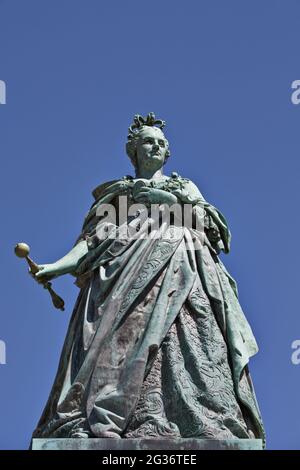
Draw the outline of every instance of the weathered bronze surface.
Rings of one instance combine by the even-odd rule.
[[[95,200],[85,219],[81,234],[69,254],[52,264],[40,265],[35,277],[40,283],[66,273],[75,274],[80,291],[70,322],[57,373],[47,405],[33,434],[33,438],[82,438],[113,438],[120,449],[126,445],[117,443],[117,439],[127,439],[130,447],[134,439],[169,439],[214,440],[222,441],[247,440],[250,447],[253,439],[264,440],[264,430],[248,368],[249,358],[257,352],[257,344],[239,303],[236,284],[217,255],[222,251],[228,254],[230,247],[230,232],[226,221],[220,211],[207,202],[193,182],[175,173],[170,176],[163,176],[163,166],[170,155],[169,144],[162,130],[164,124],[151,113],[145,119],[137,115],[129,131],[126,150],[136,171],[135,177],[128,176],[102,184],[93,191]],[[152,236],[142,236],[146,232],[140,227],[151,226],[150,207],[160,205],[160,220],[166,210],[174,204],[192,206],[193,221],[199,222],[198,228],[162,223],[152,229]],[[104,218],[105,210],[119,213],[124,196],[131,211],[124,224]],[[124,226],[132,224],[139,220],[138,234],[120,233]],[[137,209],[136,203],[147,209],[142,222],[139,217],[145,210]]]

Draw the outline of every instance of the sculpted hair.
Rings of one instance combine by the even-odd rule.
[[[155,127],[161,130],[165,125],[165,121],[160,120],[155,118],[155,113],[149,113],[145,118],[139,115],[135,115],[133,124],[129,128],[129,133],[127,137],[126,152],[132,163],[135,168],[137,168],[137,143],[139,139],[141,131],[147,127]],[[170,156],[169,143],[164,134],[163,134],[166,146],[166,156],[164,164],[165,164]]]

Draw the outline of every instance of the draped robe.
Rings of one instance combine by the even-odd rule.
[[[75,273],[80,291],[70,322],[52,391],[33,437],[146,437],[161,438],[169,436],[224,439],[245,438],[264,438],[263,426],[248,368],[249,358],[257,352],[257,344],[239,303],[236,284],[225,268],[218,255],[221,250],[227,253],[230,247],[230,234],[226,221],[220,212],[205,200],[195,185],[188,179],[173,174],[157,185],[174,194],[182,204],[191,204],[196,217],[203,217],[204,224],[202,233],[193,228],[162,224],[157,228],[155,237],[130,236],[119,238],[107,237],[100,240],[98,231],[104,224],[97,216],[99,209],[106,203],[118,208],[117,197],[126,195],[132,203],[135,179],[128,177],[100,185],[93,193],[95,201],[86,217],[78,242],[86,239],[89,253],[80,261]],[[116,223],[109,225],[117,234],[121,227]],[[195,249],[195,241],[199,242],[200,248]]]

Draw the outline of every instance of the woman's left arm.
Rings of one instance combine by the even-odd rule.
[[[50,264],[39,265],[39,270],[34,276],[38,282],[42,282],[68,273],[71,274],[75,273],[76,268],[79,263],[88,252],[88,248],[86,240],[82,240],[73,247],[66,255],[55,262]]]

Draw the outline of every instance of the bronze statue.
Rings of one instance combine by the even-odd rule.
[[[53,264],[39,265],[34,278],[43,283],[66,273],[75,274],[80,291],[70,322],[54,384],[47,404],[33,436],[43,438],[104,438],[160,438],[237,439],[264,438],[264,431],[248,368],[249,358],[257,352],[257,344],[239,303],[236,284],[218,257],[220,250],[228,254],[230,247],[230,233],[225,219],[219,211],[206,201],[193,182],[173,172],[171,176],[163,175],[163,167],[170,155],[169,144],[162,130],[165,124],[151,113],[146,117],[136,116],[130,129],[126,149],[135,170],[135,177],[129,176],[102,184],[93,191],[94,201],[85,219],[80,236],[69,253]],[[159,218],[169,207],[189,205],[192,209],[193,223],[199,222],[198,229],[161,221],[153,228],[150,207],[159,207]],[[110,206],[117,214],[124,197],[132,210],[124,222],[108,220],[104,213]],[[151,236],[145,236],[145,227],[151,227]],[[138,226],[134,235],[128,228]],[[146,211],[135,209],[146,206]]]

